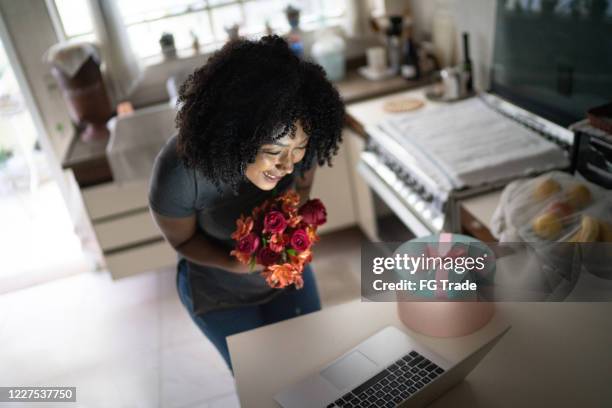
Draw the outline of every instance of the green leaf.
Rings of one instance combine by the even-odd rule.
[[[256,259],[255,257],[251,257],[249,264],[250,271],[252,272],[254,269],[256,265]]]
[[[296,256],[297,254],[296,250],[291,248],[286,250],[287,254],[288,254],[292,256]]]

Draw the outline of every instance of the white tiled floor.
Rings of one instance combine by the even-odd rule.
[[[77,386],[79,402],[69,407],[187,407],[227,408],[239,406],[232,377],[221,357],[193,323],[177,297],[175,283],[175,270],[169,269],[147,273],[113,282],[107,272],[92,272],[82,273],[0,296],[0,385]],[[324,306],[345,302],[359,296],[359,257],[361,234],[355,230],[346,230],[324,238],[318,245],[313,266]],[[62,406],[50,404],[40,406]]]
[[[95,262],[83,251],[80,239],[75,232],[71,218],[56,181],[48,180],[41,183],[34,192],[22,189],[0,191],[0,294],[17,289],[92,269]]]
[[[233,379],[221,358],[192,322],[180,303],[175,291],[169,289],[174,284],[175,272],[170,269],[143,274],[113,283],[107,273],[84,273],[2,296],[0,300],[0,345],[0,360],[3,368],[0,372],[0,385],[68,385],[77,387],[80,407],[176,407],[203,406],[234,395]]]

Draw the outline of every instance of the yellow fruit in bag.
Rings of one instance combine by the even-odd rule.
[[[592,196],[590,190],[583,184],[577,184],[568,190],[567,194],[568,202],[572,207],[576,209],[580,209],[585,207],[590,204],[592,200]]]
[[[561,187],[559,183],[551,178],[547,178],[539,183],[535,189],[533,194],[536,200],[543,201],[550,197],[561,190]]]
[[[548,212],[537,217],[533,222],[533,229],[536,235],[537,235],[541,238],[551,240],[555,239],[559,234],[561,232],[562,226],[561,222],[558,216],[554,213]]]
[[[599,234],[599,222],[592,217],[587,215],[583,215],[582,218],[581,224],[577,232],[568,239],[567,242],[581,243],[588,242],[593,242],[597,241]]]

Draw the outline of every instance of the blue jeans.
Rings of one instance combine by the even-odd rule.
[[[320,310],[320,300],[311,266],[306,266],[303,273],[304,287],[299,290],[287,290],[266,303],[219,310],[197,315],[194,312],[188,275],[188,268],[185,260],[181,260],[178,265],[177,280],[177,288],[180,299],[195,323],[218,350],[228,365],[229,369],[233,372],[227,344],[226,337],[234,334]]]

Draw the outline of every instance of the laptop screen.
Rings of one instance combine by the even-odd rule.
[[[612,101],[612,0],[497,0],[495,39],[491,79],[491,91],[532,112],[563,126],[585,118],[587,109]]]

